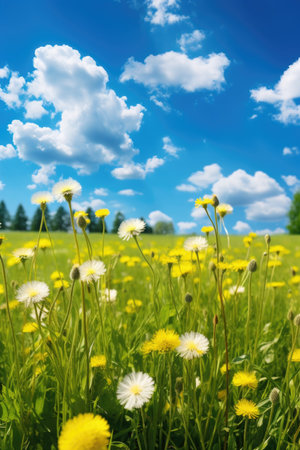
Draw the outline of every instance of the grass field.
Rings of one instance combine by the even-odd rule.
[[[0,248],[2,256],[0,322],[0,379],[2,388],[0,397],[1,449],[124,449],[280,449],[300,448],[299,352],[300,304],[299,296],[300,276],[300,236],[272,236],[270,244],[261,236],[250,238],[231,236],[228,249],[226,236],[221,236],[216,249],[214,233],[209,233],[207,249],[197,252],[184,250],[185,236],[140,235],[125,242],[116,235],[104,235],[104,248],[101,234],[88,235],[88,242],[82,234],[78,234],[81,263],[93,260],[105,262],[105,272],[95,280],[87,278],[94,273],[89,268],[85,279],[80,268],[81,281],[70,279],[70,271],[78,259],[73,233],[51,233],[52,247],[46,232],[40,236],[39,249],[27,258],[13,256],[13,251],[19,248],[34,248],[38,238],[36,233],[7,232]],[[45,282],[50,292],[38,301],[31,291],[31,301],[20,300],[20,287],[33,280]],[[124,387],[122,380],[134,371],[149,375],[143,381],[135,379]]]

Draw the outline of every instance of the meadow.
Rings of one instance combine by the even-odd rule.
[[[78,214],[75,221],[76,233],[51,233],[7,232],[1,237],[0,372],[0,423],[1,449],[79,450],[114,449],[256,449],[297,449],[300,444],[300,401],[299,397],[300,365],[299,333],[300,325],[300,236],[230,236],[230,247],[226,236],[219,233],[220,223],[213,204],[207,207],[215,228],[196,234],[203,239],[197,241],[189,236],[167,236],[145,235],[132,225],[127,228],[127,241],[117,235],[84,233],[86,216]],[[28,284],[39,280],[43,285]]]

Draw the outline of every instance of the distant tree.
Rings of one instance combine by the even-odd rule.
[[[142,220],[146,223],[146,227],[145,228],[144,233],[148,234],[152,234],[153,233],[153,229],[146,221],[142,216],[140,219],[141,220]]]
[[[88,213],[88,218],[90,219],[90,223],[88,224],[86,228],[88,232],[92,233],[100,231],[99,230],[98,221],[95,215],[95,213],[91,207],[88,207],[86,210],[87,215]]]
[[[290,234],[300,234],[300,191],[299,191],[295,193],[292,201],[290,210],[288,214],[289,218],[289,223],[287,227],[287,230],[288,228]]]
[[[1,201],[0,204],[0,217],[1,229],[7,229],[9,226],[10,219],[10,215],[6,207],[6,205],[4,201]]]
[[[174,227],[172,222],[168,222],[160,221],[154,225],[154,229],[153,229],[155,234],[174,234]]]
[[[113,233],[117,233],[120,225],[125,219],[125,217],[122,212],[117,212],[115,216],[115,217],[112,228],[111,232]]]
[[[30,227],[31,232],[32,231],[39,231],[42,217],[42,211],[40,207],[38,207],[35,212],[32,219]],[[48,228],[51,228],[51,224],[49,211],[48,206],[46,206],[45,211],[45,217]],[[43,223],[42,231],[46,231],[45,225]]]
[[[52,218],[51,223],[51,229],[54,231],[67,231],[70,226],[70,219],[69,215],[62,205],[60,206]]]
[[[13,230],[23,231],[27,230],[27,223],[28,219],[26,215],[25,210],[22,204],[20,204],[17,209],[14,217],[12,221],[11,228]]]
[[[97,229],[98,232],[102,233],[103,229],[103,222],[101,217],[98,222]],[[107,233],[108,231],[108,229],[105,219],[104,220],[105,231],[103,232]]]

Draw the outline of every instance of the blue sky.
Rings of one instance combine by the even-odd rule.
[[[298,1],[262,1],[242,2],[238,1],[164,0],[33,1],[29,3],[0,1],[0,195],[13,215],[18,204],[23,203],[29,215],[35,210],[29,199],[34,192],[52,189],[53,184],[62,178],[73,177],[81,183],[84,192],[74,205],[78,209],[107,207],[111,210],[110,223],[116,211],[122,210],[127,218],[142,216],[153,225],[157,220],[173,220],[178,232],[197,232],[207,222],[201,211],[193,208],[195,198],[216,192],[222,202],[230,203],[235,211],[225,219],[231,232],[246,233],[250,231],[284,231],[287,221],[286,216],[293,193],[300,187],[299,172],[300,78],[299,19],[300,7]],[[49,209],[53,211],[58,207],[54,204]]]

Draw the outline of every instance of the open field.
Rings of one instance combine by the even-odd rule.
[[[138,449],[218,449],[226,446],[230,449],[297,449],[300,442],[300,407],[299,394],[300,370],[299,340],[300,316],[295,317],[300,311],[300,236],[274,235],[268,245],[263,237],[257,236],[245,242],[242,237],[232,236],[230,249],[223,235],[216,250],[214,233],[208,236],[208,247],[200,251],[183,250],[187,237],[171,236],[141,235],[126,242],[114,235],[105,235],[103,244],[101,234],[78,235],[81,263],[91,260],[103,260],[106,271],[97,277],[90,269],[78,280],[71,280],[69,275],[74,263],[78,261],[73,234],[52,233],[53,249],[46,233],[42,233],[39,250],[27,259],[13,258],[12,252],[21,247],[33,248],[39,237],[34,233],[8,232],[0,248],[7,280],[6,284],[1,271],[0,371],[2,391],[0,397],[1,449],[57,449],[79,449],[83,449],[85,439],[91,449],[117,448]],[[38,302],[31,291],[31,301],[20,300],[20,287],[31,279],[46,283],[50,291]],[[106,421],[97,427],[89,422],[91,416],[80,416],[74,423],[67,420],[89,411],[104,418],[109,424],[110,436],[106,429]],[[119,384],[125,376],[133,372],[148,374],[153,380],[136,380],[127,388]],[[182,335],[189,332],[201,333],[202,337],[197,334]],[[52,275],[56,270],[62,274]]]

